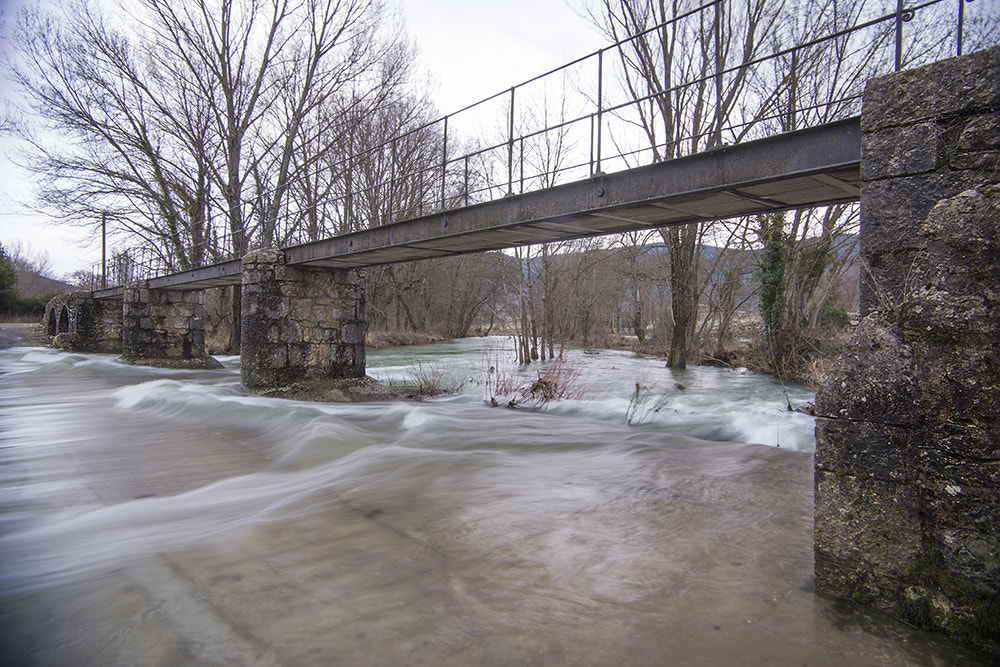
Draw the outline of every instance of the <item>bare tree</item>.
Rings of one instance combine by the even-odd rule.
[[[749,0],[744,3],[717,2],[708,10],[694,11],[698,5],[687,0],[603,0],[589,9],[592,18],[617,44],[622,83],[637,103],[631,123],[640,128],[656,161],[703,150],[723,143],[723,121],[735,115],[748,84],[749,65],[762,53],[768,35],[774,31],[784,9],[781,0]],[[708,223],[663,229],[661,233],[670,255],[672,312],[674,319],[668,365],[680,369],[686,367],[698,312],[700,250],[708,232]],[[735,140],[750,130],[745,118],[742,124],[729,130]]]
[[[142,240],[165,268],[186,268],[227,256],[240,256],[253,246],[278,242],[278,220],[286,222],[282,235],[304,221],[299,211],[310,207],[291,197],[304,191],[298,184],[315,177],[345,131],[337,127],[345,117],[329,110],[376,107],[408,71],[399,55],[400,33],[391,26],[383,30],[383,8],[379,0],[199,0],[193,3],[170,0],[139,0],[118,17],[83,2],[47,15],[35,7],[19,14],[17,78],[45,127],[33,135],[35,173],[42,177],[42,203],[71,219],[95,222],[108,213],[119,231]],[[239,298],[234,294],[234,339],[238,340]]]
[[[61,219],[96,224],[106,213],[127,233],[137,237],[156,250],[164,262],[186,268],[190,263],[189,248],[196,246],[204,231],[204,206],[206,202],[205,156],[198,153],[196,143],[205,136],[199,132],[197,106],[187,116],[169,108],[171,92],[184,99],[186,90],[170,91],[162,70],[152,66],[146,55],[132,48],[125,36],[87,6],[74,4],[60,20],[42,13],[36,6],[19,13],[16,36],[20,57],[13,74],[34,105],[34,115],[45,125],[23,127],[34,150],[30,165],[38,177],[41,205]]]

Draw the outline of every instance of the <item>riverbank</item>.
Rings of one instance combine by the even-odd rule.
[[[0,323],[0,349],[24,346],[48,346],[48,338],[42,333],[42,329],[39,323],[15,323]]]
[[[748,330],[723,347],[702,345],[692,350],[688,359],[689,365],[728,368],[745,368],[753,372],[778,377],[785,381],[800,383],[815,389],[822,386],[833,365],[850,343],[853,328],[821,329],[800,332],[799,336],[787,345],[780,359],[776,360],[769,358],[766,347],[760,341],[764,339],[762,331]],[[630,350],[637,353],[666,359],[669,354],[669,341],[648,338],[641,342],[634,336],[624,335],[610,335],[594,346],[609,349]],[[776,362],[781,366],[781,372],[776,372]]]
[[[368,330],[366,338],[366,349],[383,349],[392,347],[425,345],[449,342],[448,338],[433,333],[406,331],[397,331],[389,332]]]

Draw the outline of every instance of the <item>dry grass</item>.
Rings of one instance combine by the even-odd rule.
[[[552,400],[565,399],[579,399],[583,397],[583,391],[578,382],[581,371],[578,364],[571,362],[561,355],[550,361],[544,362],[536,380],[526,385],[522,385],[517,392],[517,401],[516,406],[523,406],[538,409],[542,408]]]
[[[447,338],[433,333],[404,331],[378,331],[368,330],[366,337],[366,348],[371,349],[381,349],[391,347],[403,346],[424,345],[448,342]]]
[[[518,374],[519,369],[510,351],[494,346],[488,346],[483,352],[482,361],[485,377],[482,383],[485,389],[485,402],[493,406],[505,406],[511,408],[543,409],[550,401],[562,399],[578,399],[583,397],[584,392],[578,381],[581,371],[578,364],[567,359],[561,354],[554,359],[537,364],[536,380],[526,381]]]
[[[426,363],[416,360],[407,367],[406,372],[410,380],[406,387],[417,397],[432,397],[437,395],[458,393],[464,385],[464,380],[456,377],[454,371],[443,364],[432,362]]]

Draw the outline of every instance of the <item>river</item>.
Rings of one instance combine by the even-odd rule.
[[[458,392],[429,400],[357,405],[310,404],[257,397],[241,389],[237,357],[223,358],[225,370],[192,372],[127,366],[110,357],[24,347],[0,350],[0,622],[4,665],[976,665],[976,655],[942,638],[812,592],[812,418],[794,410],[813,398],[807,389],[739,370],[699,368],[672,374],[660,360],[619,351],[567,351],[558,386],[576,377],[565,397],[546,401],[516,391],[538,381],[538,365],[524,371],[510,364],[509,340],[497,338],[370,352],[369,374],[399,386],[419,377]]]

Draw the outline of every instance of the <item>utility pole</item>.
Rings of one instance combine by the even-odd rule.
[[[105,290],[107,286],[106,273],[106,226],[107,214],[106,211],[102,213],[102,253],[101,276],[101,288]]]

